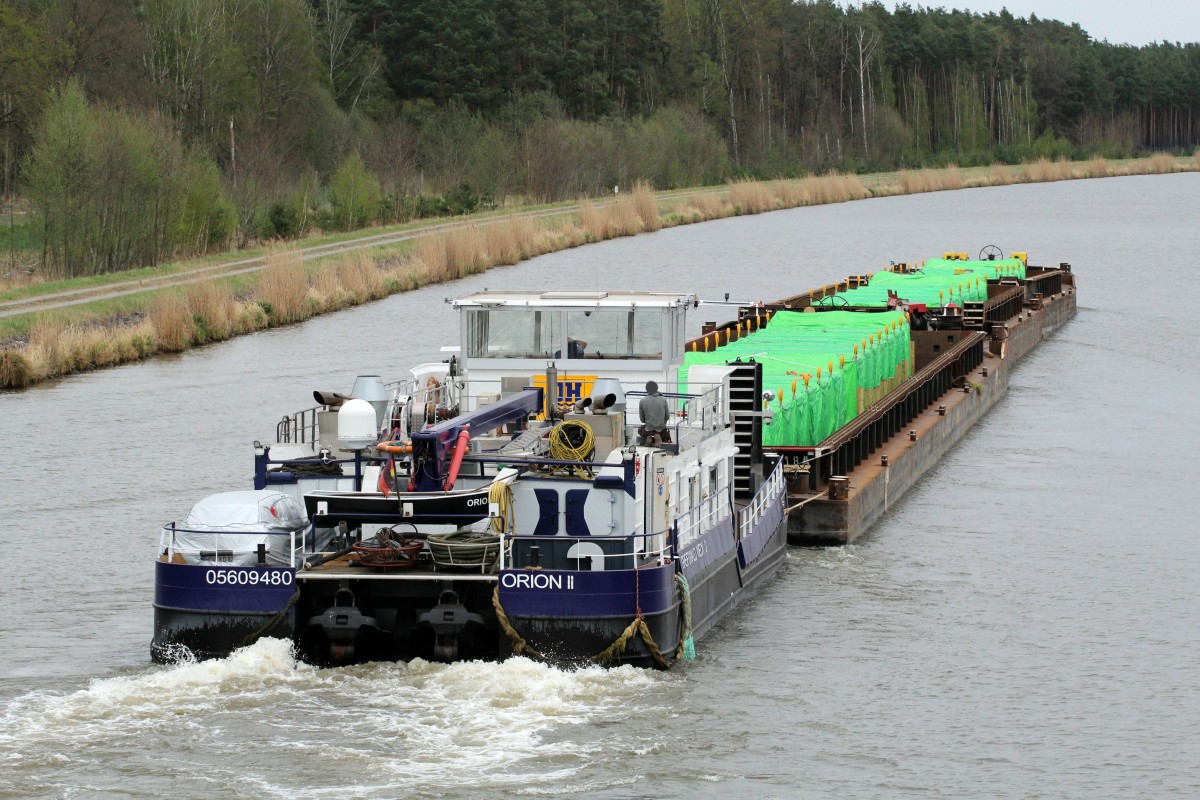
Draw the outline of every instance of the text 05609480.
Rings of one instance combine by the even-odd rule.
[[[293,576],[290,570],[280,569],[262,571],[251,569],[208,569],[205,574],[205,580],[208,585],[282,586],[290,586],[293,582]]]

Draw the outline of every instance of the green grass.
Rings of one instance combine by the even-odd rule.
[[[86,325],[111,321],[145,313],[157,294],[164,291],[177,292],[186,291],[186,287],[150,288],[144,291],[109,299],[97,300],[66,307],[8,317],[0,318],[0,344],[24,338],[36,324],[43,321],[55,325]],[[213,279],[215,284],[228,287],[237,296],[248,295],[253,289],[257,277],[253,275],[239,275],[234,277]]]

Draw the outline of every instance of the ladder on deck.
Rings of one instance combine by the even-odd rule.
[[[738,452],[734,459],[733,485],[735,498],[751,498],[754,493],[752,474],[754,464],[761,459],[761,418],[749,415],[762,411],[762,379],[761,363],[736,361],[727,364],[735,370],[730,376],[730,389],[729,406],[733,419],[732,428]]]
[[[970,329],[983,329],[985,320],[984,302],[975,301],[977,302],[966,302],[963,306],[963,327]]]

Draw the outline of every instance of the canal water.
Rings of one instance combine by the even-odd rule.
[[[685,227],[579,249],[171,358],[75,377],[0,399],[0,798],[357,798],[558,797],[1182,797],[1200,795],[1200,546],[1193,502],[1200,465],[1194,432],[1200,387],[1196,269],[1200,251],[1200,174],[978,189],[794,210]],[[841,548],[791,550],[785,570],[769,588],[699,644],[699,659],[667,673],[622,669],[563,672],[529,662],[383,665],[321,671],[295,662],[284,643],[269,639],[222,661],[159,668],[149,663],[153,556],[161,523],[184,516],[195,498],[252,482],[252,440],[271,438],[280,414],[310,405],[312,389],[347,391],[357,373],[397,374],[456,340],[456,319],[442,298],[484,287],[693,290],[706,299],[768,300],[887,263],[989,245],[1028,251],[1036,264],[1070,261],[1080,278],[1079,316],[1016,369],[1009,394],[862,542]],[[723,308],[702,306],[690,323],[727,318]]]

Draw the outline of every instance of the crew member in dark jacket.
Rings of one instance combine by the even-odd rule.
[[[667,399],[659,393],[657,383],[649,380],[646,385],[647,396],[642,399],[639,405],[639,417],[642,423],[638,430],[642,443],[653,445],[662,442],[671,442],[670,432],[668,428],[669,410]]]

